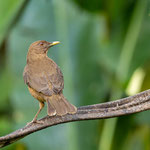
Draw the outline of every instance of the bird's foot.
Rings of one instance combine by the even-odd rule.
[[[33,119],[32,121],[27,123],[27,125],[34,124],[34,123],[39,124],[43,124],[45,122],[41,120],[35,120]]]

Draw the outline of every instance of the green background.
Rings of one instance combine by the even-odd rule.
[[[137,93],[150,87],[150,4],[148,0],[54,0],[0,0],[0,136],[7,134],[17,129],[22,127],[32,120],[38,109],[38,101],[33,98],[29,93],[27,88],[24,84],[22,74],[26,61],[26,55],[30,44],[36,40],[59,41],[62,43],[50,49],[48,54],[60,67],[64,75],[65,87],[64,94],[70,102],[78,106],[100,103],[121,98]],[[5,150],[39,150],[43,149],[56,150],[150,150],[150,122],[149,111],[113,119],[102,120],[86,121],[64,124],[48,128],[28,136],[21,140],[2,149]],[[40,118],[46,115],[46,106],[39,116]]]

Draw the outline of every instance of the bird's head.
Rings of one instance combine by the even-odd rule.
[[[29,52],[31,52],[35,54],[47,54],[47,52],[49,48],[60,43],[59,41],[52,42],[48,42],[43,40],[38,40],[40,41],[37,41],[31,44],[29,48]]]

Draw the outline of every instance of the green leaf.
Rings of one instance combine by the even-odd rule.
[[[0,46],[5,37],[8,32],[8,29],[11,27],[12,23],[17,15],[21,7],[22,7],[25,0],[0,0]]]

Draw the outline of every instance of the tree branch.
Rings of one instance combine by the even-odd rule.
[[[115,101],[98,104],[86,106],[79,107],[77,113],[72,115],[66,114],[68,115],[60,116],[55,116],[51,117],[47,116],[41,119],[39,119],[45,123],[42,124],[32,123],[5,136],[0,137],[0,147],[3,147],[12,143],[34,132],[41,130],[45,128],[59,124],[76,121],[87,120],[100,119],[111,118],[126,115],[135,113],[143,111],[150,109],[150,90],[148,90],[137,94],[136,95],[121,99]]]

